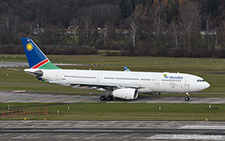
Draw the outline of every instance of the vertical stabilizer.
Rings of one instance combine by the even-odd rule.
[[[130,72],[130,69],[126,66],[124,66],[124,71],[126,72]]]
[[[51,63],[51,62],[39,48],[33,41],[31,38],[21,38],[22,43],[24,48],[29,65],[30,68],[33,69],[61,69],[59,68]]]

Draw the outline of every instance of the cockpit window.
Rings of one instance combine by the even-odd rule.
[[[204,82],[206,81],[202,79],[198,79],[197,82]]]

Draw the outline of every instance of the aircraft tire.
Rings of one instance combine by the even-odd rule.
[[[104,96],[100,96],[100,100],[103,101],[107,100],[106,99],[106,97]]]
[[[185,97],[185,101],[189,101],[190,97]]]
[[[113,100],[113,96],[108,96],[107,99],[107,101],[112,101]]]

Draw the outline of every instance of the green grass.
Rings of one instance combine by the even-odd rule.
[[[56,105],[44,104],[46,105],[36,103],[36,104],[7,103],[0,103],[1,113],[8,110],[3,108],[7,108],[10,104],[11,109],[7,111],[26,110],[42,108],[48,108],[49,115],[40,115],[42,116],[35,115],[31,115],[12,117],[0,117],[1,120],[5,120],[24,119],[25,117],[29,120],[39,120],[43,119],[52,120],[148,120],[173,120],[177,121],[182,120],[193,120],[202,121],[206,119],[216,121],[225,121],[225,104],[216,104],[212,106],[219,109],[208,109],[208,104],[158,104],[136,103],[116,103],[118,104],[112,103],[80,103],[70,104]],[[57,109],[59,112],[59,114],[56,113]],[[19,108],[12,108],[13,107],[17,107]],[[20,108],[19,106],[24,106]],[[158,108],[161,107],[161,110]]]
[[[17,55],[12,54],[14,55],[10,54],[0,54],[0,61],[3,62],[1,61],[6,61],[21,62],[26,62],[26,56],[25,55],[21,55],[15,54]]]

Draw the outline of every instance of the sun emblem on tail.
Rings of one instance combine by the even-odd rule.
[[[33,47],[32,43],[28,43],[26,46],[26,48],[28,51],[32,51]]]

